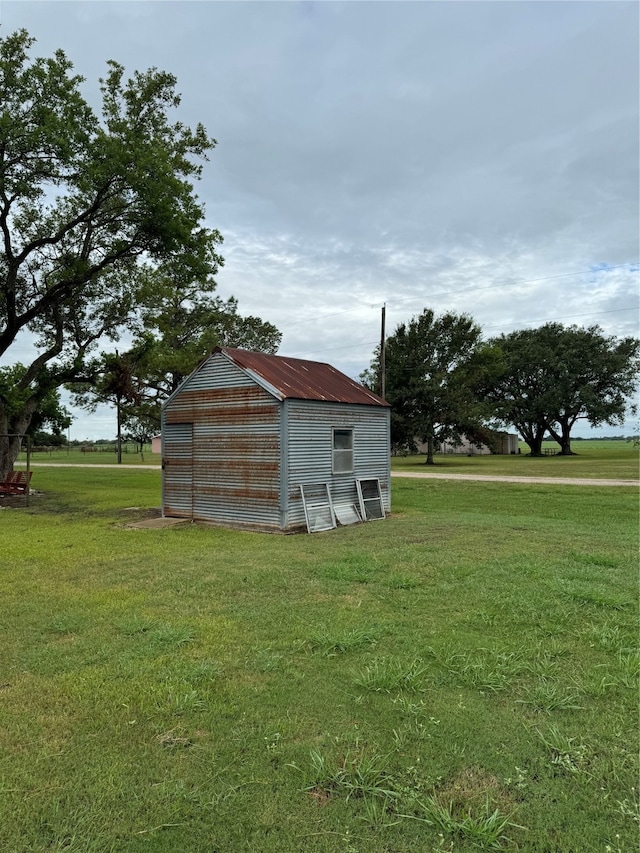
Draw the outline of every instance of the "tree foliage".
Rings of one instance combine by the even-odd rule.
[[[147,397],[160,402],[167,398],[179,385],[216,346],[231,346],[268,353],[276,353],[282,336],[275,326],[256,317],[239,315],[237,300],[232,297],[226,300],[215,295],[215,283],[213,279],[176,286],[171,280],[161,275],[150,275],[140,295],[141,302],[139,336],[150,342],[140,366],[145,372],[144,379],[148,389]]]
[[[640,341],[631,337],[620,339],[605,335],[600,327],[565,327],[558,323],[549,323],[539,328],[515,331],[498,337],[492,342],[502,361],[501,372],[486,395],[497,416],[504,424],[513,424],[527,443],[533,455],[540,455],[543,436],[547,431],[560,446],[562,455],[571,455],[571,431],[578,420],[583,419],[591,426],[622,424],[627,413],[635,413],[636,407],[629,399],[635,392],[640,362]]]
[[[476,389],[490,363],[490,353],[482,347],[481,329],[469,316],[446,313],[437,317],[431,309],[427,309],[419,316],[414,318],[407,324],[400,324],[386,342],[386,398],[391,407],[392,444],[413,446],[416,438],[426,442],[428,447],[427,464],[432,464],[436,444],[445,440],[460,441],[463,434],[471,436],[482,427],[482,408],[478,400]],[[376,366],[372,365],[369,378],[375,382]]]
[[[47,427],[54,436],[58,436],[71,425],[71,415],[61,402],[59,391],[53,382],[47,381],[48,377],[46,370],[41,371],[38,378],[40,385],[24,384],[23,380],[27,373],[27,369],[21,362],[11,366],[0,367],[0,399],[2,405],[10,416],[15,412],[26,411],[30,412],[30,423],[27,432],[33,438]]]
[[[492,340],[499,357],[498,372],[484,390],[484,398],[487,402],[493,415],[499,423],[514,426],[529,447],[532,455],[542,455],[542,442],[547,430],[547,414],[550,404],[548,397],[550,390],[545,374],[544,363],[546,356],[546,348],[534,330],[519,330]]]
[[[56,387],[84,376],[88,354],[105,338],[116,340],[136,311],[139,290],[144,286],[150,266],[177,285],[213,277],[221,261],[217,251],[221,236],[203,225],[204,211],[192,188],[201,171],[201,164],[215,144],[200,124],[192,129],[169,117],[180,104],[174,76],[153,68],[126,78],[123,67],[111,61],[101,82],[102,108],[98,115],[81,94],[82,79],[61,50],[48,58],[30,58],[34,41],[23,29],[0,40],[0,356],[8,356],[21,333],[32,333],[37,353],[21,380],[22,389],[31,389],[30,404],[17,411],[0,398],[0,432],[24,433],[38,402],[33,400],[49,382]],[[19,448],[0,441],[0,476],[10,468]]]
[[[116,446],[118,463],[122,462],[121,448],[122,438],[122,429],[127,419],[127,413],[132,412],[138,406],[144,392],[138,376],[140,366],[143,362],[150,346],[150,342],[144,338],[129,351],[121,354],[117,350],[113,353],[103,353],[99,359],[94,360],[91,367],[92,373],[91,379],[81,384],[75,383],[73,394],[74,402],[94,412],[99,404],[112,404],[116,411]]]
[[[76,404],[93,412],[100,403],[109,403],[115,406],[118,413],[118,423],[139,443],[144,443],[160,429],[162,403],[216,346],[234,346],[262,352],[276,353],[282,334],[271,324],[253,316],[243,317],[237,312],[237,302],[233,297],[225,301],[215,295],[215,281],[211,278],[204,282],[177,286],[163,275],[151,273],[139,293],[140,302],[134,345],[123,354],[103,353],[88,366],[86,381],[69,386]]]
[[[598,325],[586,328],[549,323],[536,329],[517,330],[482,344],[480,328],[468,317],[445,314],[437,318],[430,309],[399,327],[386,342],[386,373],[387,399],[391,406],[392,443],[411,447],[417,437],[427,442],[429,462],[436,443],[446,440],[458,442],[463,434],[474,442],[492,444],[487,425],[514,426],[530,448],[531,455],[542,455],[542,441],[548,434],[559,444],[561,454],[571,455],[571,430],[580,419],[592,426],[623,424],[625,417],[638,411],[634,401],[640,367],[640,340],[628,336],[620,339],[606,335]],[[378,348],[369,369],[363,373],[360,380],[376,391],[380,386],[380,353]]]

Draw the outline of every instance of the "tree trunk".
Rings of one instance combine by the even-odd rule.
[[[542,443],[546,427],[539,425],[529,425],[522,424],[516,425],[523,439],[530,449],[530,456],[538,457],[542,455]]]
[[[542,437],[538,436],[534,436],[529,439],[524,438],[526,442],[530,449],[530,455],[535,457],[539,457],[543,455],[542,450]]]
[[[14,464],[19,454],[21,447],[21,438],[17,436],[12,436],[0,435],[0,481],[4,481],[8,473],[14,470]]]
[[[427,456],[424,464],[430,465],[434,465],[434,440],[433,436],[429,436],[427,440]]]
[[[560,443],[561,449],[559,455],[576,455],[571,448],[570,437],[565,442],[564,440]]]
[[[116,401],[117,423],[117,463],[120,464],[122,463],[122,443],[121,434],[122,430],[121,417],[121,401],[119,396]]]
[[[573,423],[560,422],[561,430],[559,434],[553,427],[549,427],[548,430],[553,439],[559,444],[561,449],[559,455],[576,455],[571,448],[571,436],[570,434]]]
[[[23,438],[30,424],[34,406],[28,405],[18,416],[8,417],[6,412],[0,404],[0,483],[14,468],[14,464],[20,452]]]

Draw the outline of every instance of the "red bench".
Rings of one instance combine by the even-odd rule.
[[[26,494],[31,480],[32,472],[20,471],[12,471],[8,473],[4,481],[0,483],[0,494],[5,495],[22,495]]]

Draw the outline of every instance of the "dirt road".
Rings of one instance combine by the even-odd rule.
[[[636,487],[640,486],[640,481],[614,479],[572,478],[525,477],[492,475],[458,474],[454,473],[408,472],[392,471],[390,476],[395,477],[426,479],[439,479],[496,482],[519,483],[533,483],[553,485],[609,486],[621,486]]]
[[[522,477],[512,476],[463,474],[432,472],[410,472],[392,471],[390,476],[401,478],[436,479],[515,483],[535,483],[552,485],[617,486],[636,487],[640,486],[640,481],[615,479]],[[160,465],[150,465],[126,464],[119,466],[113,464],[53,463],[38,463],[32,463],[31,468],[42,467],[106,468],[134,469],[145,470],[160,470]]]

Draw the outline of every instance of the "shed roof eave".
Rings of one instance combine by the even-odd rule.
[[[289,399],[314,400],[333,403],[356,404],[388,408],[389,404],[369,390],[328,364],[231,348],[216,347],[214,354],[220,353],[225,356],[244,372],[279,400]]]

